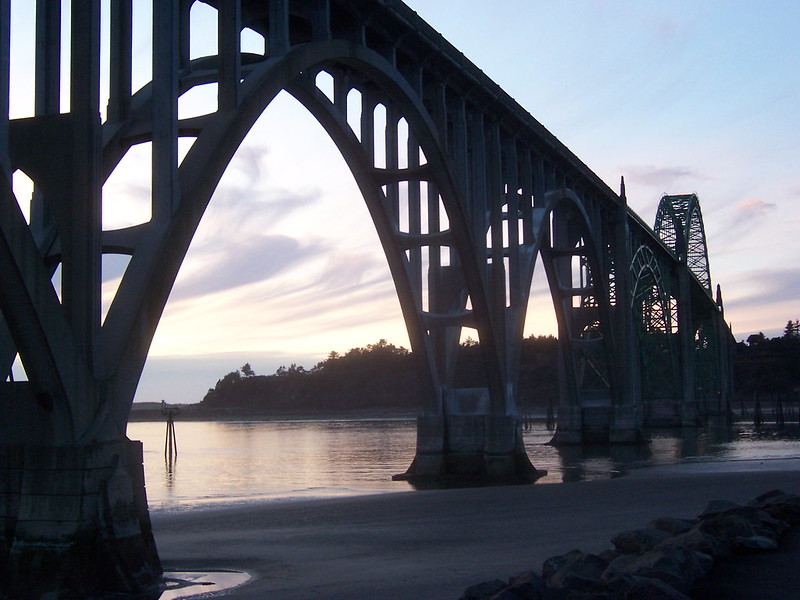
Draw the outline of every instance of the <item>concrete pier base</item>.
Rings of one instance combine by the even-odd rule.
[[[415,458],[406,473],[394,476],[394,480],[408,480],[415,484],[454,485],[479,485],[532,482],[547,473],[537,470],[531,463],[524,448],[521,419],[515,416],[467,415],[451,415],[447,416],[421,416],[417,422],[417,446]]]
[[[585,407],[573,406],[559,407],[556,432],[551,443],[558,445],[598,444],[637,444],[645,441],[642,431],[641,414],[636,406],[589,405]]]
[[[686,427],[695,427],[702,424],[702,420],[700,416],[699,402],[695,400],[694,401],[681,403],[681,426]]]
[[[3,534],[0,550],[0,596],[18,600],[39,599],[46,596],[56,598],[103,598],[123,594],[134,595],[138,598],[159,598],[162,572],[151,530],[145,490],[141,443],[124,440],[86,445],[54,446],[8,445],[0,446],[0,522]]]

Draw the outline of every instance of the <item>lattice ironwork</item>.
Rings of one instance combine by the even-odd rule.
[[[630,267],[633,284],[631,303],[638,335],[642,368],[642,395],[647,398],[674,398],[679,387],[678,361],[674,338],[677,331],[677,316],[663,277],[659,263],[652,250],[646,246],[640,246],[635,253]]]
[[[689,269],[710,295],[711,291],[711,282],[705,233],[699,201],[695,193],[685,195],[666,195],[662,197],[656,215],[654,231],[667,247],[674,252],[679,259],[684,261]]]

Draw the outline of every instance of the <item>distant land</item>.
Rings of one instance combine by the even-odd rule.
[[[309,418],[411,418],[423,412],[415,359],[409,350],[380,340],[363,348],[354,348],[343,354],[334,351],[324,360],[308,369],[295,364],[280,367],[273,375],[257,375],[248,363],[220,378],[199,403],[168,406],[178,409],[177,420],[241,420]],[[734,352],[735,394],[739,397],[748,397],[755,393],[797,395],[800,390],[800,321],[788,321],[783,336],[769,339],[762,334],[756,334],[737,344]],[[523,414],[542,414],[558,403],[557,339],[552,336],[529,336],[522,343],[518,406]],[[483,386],[484,374],[478,343],[468,339],[460,348],[455,377],[457,386],[464,388]],[[130,417],[131,421],[165,420],[160,402],[134,403]]]

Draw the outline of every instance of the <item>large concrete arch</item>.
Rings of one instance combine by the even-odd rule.
[[[647,246],[671,275],[670,290],[677,303],[682,423],[691,424],[703,416],[703,398],[730,376],[721,294],[712,299],[702,218],[696,196],[676,196],[662,203],[654,232],[628,208],[624,188],[617,194],[506,93],[399,0],[202,0],[216,11],[217,54],[191,60],[191,7],[201,0],[166,0],[152,3],[151,81],[133,93],[133,1],[72,0],[67,20],[58,2],[37,2],[35,100],[30,117],[9,119],[10,76],[7,62],[0,63],[0,363],[9,366],[18,352],[29,378],[0,384],[2,477],[12,483],[3,497],[2,593],[14,597],[52,592],[59,572],[75,572],[74,550],[99,569],[120,575],[101,592],[140,592],[157,580],[160,570],[147,514],[140,446],[124,438],[128,414],[149,347],[182,261],[220,177],[255,120],[281,90],[290,92],[316,117],[339,147],[367,203],[388,261],[423,381],[425,413],[419,418],[417,452],[407,477],[480,481],[534,479],[537,474],[525,455],[516,405],[520,350],[535,261],[542,256],[558,318],[561,341],[561,400],[557,441],[636,442],[641,425],[641,375],[636,358],[636,327],[630,299],[637,293],[630,269],[634,247]],[[152,158],[150,218],[123,229],[103,230],[103,185],[132,147],[150,143]],[[458,389],[454,377],[460,333],[465,326],[477,330],[486,374],[480,388]],[[123,279],[103,321],[101,301],[103,257],[112,253],[130,256]],[[180,119],[178,99],[202,83],[217,86],[217,105],[205,115]],[[35,182],[28,223],[13,192],[12,173],[21,169]],[[0,57],[9,55],[10,1],[0,0]],[[347,93],[354,88],[361,92],[361,121],[353,128],[347,118]],[[110,78],[106,119],[100,120],[101,59],[108,60]],[[62,20],[70,27],[69,76],[61,78]],[[263,38],[263,52],[242,53],[243,30]],[[330,98],[316,86],[316,76],[324,70],[334,82]],[[376,133],[375,106],[385,107],[387,128]],[[101,45],[101,12],[108,7],[108,45]],[[187,154],[179,161],[179,138],[195,138]],[[69,88],[69,110],[61,112],[61,87]],[[408,124],[408,139],[399,140],[399,120]],[[407,224],[400,226],[400,203],[408,208]],[[63,518],[53,525],[53,497]],[[386,164],[375,162],[379,138]],[[58,264],[60,289],[51,282]],[[26,561],[33,543],[38,560]],[[80,548],[73,540],[94,540]]]
[[[662,273],[663,265],[650,247],[642,245],[634,253],[630,267],[632,280],[631,308],[635,322],[642,383],[641,388],[643,423],[653,426],[664,425],[681,425],[680,398],[680,373],[678,351],[676,306],[669,288],[669,278]]]
[[[428,371],[427,386],[433,406],[441,403],[441,384],[436,382],[426,321],[436,318],[432,310],[422,314],[419,292],[411,286],[405,252],[412,245],[418,247],[427,241],[420,233],[414,241],[402,233],[385,207],[388,201],[382,187],[401,180],[430,181],[439,190],[450,225],[447,231],[437,232],[435,243],[453,248],[459,255],[460,278],[471,291],[473,311],[486,313],[486,302],[480,275],[475,264],[473,242],[464,223],[463,204],[457,193],[429,116],[406,84],[379,55],[366,49],[337,41],[325,41],[306,46],[262,67],[247,78],[253,84],[243,91],[242,109],[211,127],[202,130],[178,169],[179,177],[189,185],[182,186],[182,209],[171,217],[170,232],[162,238],[162,249],[145,258],[161,265],[157,275],[146,280],[136,276],[141,261],[137,261],[137,248],[124,240],[132,237],[132,231],[106,232],[107,247],[127,247],[134,257],[129,271],[132,283],[123,282],[119,304],[112,304],[107,321],[113,324],[118,315],[130,315],[133,295],[127,289],[137,289],[140,300],[140,314],[161,310],[195,230],[225,167],[253,123],[280,90],[287,89],[314,114],[339,147],[361,190],[379,233],[398,291],[414,351],[423,357],[422,363]],[[347,66],[349,78],[357,79],[356,72],[363,77],[361,85],[370,85],[371,103],[383,102],[406,118],[428,162],[414,169],[375,169],[373,158],[346,121],[346,115],[315,86],[310,74],[324,62],[330,70],[335,65]],[[128,348],[137,349],[149,343],[155,329],[137,327],[131,316],[127,316],[127,329],[133,337]],[[117,150],[127,131],[121,128],[106,146]],[[142,111],[148,111],[147,90],[143,90],[141,102]],[[493,332],[487,327],[481,331],[481,339],[490,340]],[[115,386],[121,391],[130,389],[130,382],[122,380]],[[123,358],[122,363],[140,362],[146,357],[140,353],[133,361]],[[496,363],[493,368],[495,381],[500,379]],[[488,324],[488,318],[477,318],[478,323]],[[106,160],[107,164],[122,157],[117,156]]]
[[[613,419],[612,406],[622,403],[618,373],[610,366],[617,362],[618,347],[615,342],[611,314],[611,296],[607,284],[608,270],[603,264],[601,234],[590,218],[582,199],[573,190],[563,189],[547,193],[541,208],[541,218],[536,236],[537,245],[546,273],[558,325],[561,379],[557,432],[553,441],[568,444],[594,439],[608,439]]]

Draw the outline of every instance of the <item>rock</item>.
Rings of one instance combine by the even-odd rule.
[[[496,578],[495,580],[487,581],[473,585],[466,589],[463,593],[460,600],[489,600],[507,587],[506,583]]]
[[[699,518],[705,518],[727,511],[727,510],[741,506],[734,502],[726,500],[711,500],[706,506],[704,510],[700,513]]]
[[[700,552],[715,558],[719,558],[729,556],[731,552],[729,545],[723,542],[716,537],[702,531],[695,527],[684,533],[668,538],[655,547],[658,549],[668,546],[688,548],[695,551]]]
[[[492,600],[513,600],[517,598],[524,600],[539,600],[543,598],[545,593],[546,588],[543,578],[533,571],[528,571],[511,578],[509,581],[508,587]]]
[[[642,554],[652,549],[658,544],[671,537],[671,535],[665,531],[653,528],[646,528],[634,530],[625,531],[618,534],[611,540],[616,550],[622,554]]]
[[[639,556],[631,555],[622,555],[609,565],[601,578],[603,582],[608,583],[626,575],[656,578],[674,587],[681,592],[687,592],[694,581],[708,573],[713,565],[713,559],[709,556],[687,548],[667,546],[663,548],[654,549]]]
[[[612,593],[604,591],[575,591],[569,590],[563,598],[566,600],[618,600],[618,597]],[[554,598],[553,600],[558,600]]]
[[[667,517],[662,517],[651,521],[648,525],[648,527],[664,531],[673,536],[682,534],[689,531],[694,525],[693,521],[686,519]]]
[[[755,535],[757,536],[745,537],[737,537],[734,541],[733,546],[736,551],[743,552],[755,552],[774,551],[778,549],[778,543],[773,539],[768,537]]]
[[[546,586],[542,577],[534,571],[527,571],[517,575],[514,577],[510,578],[508,585],[511,586],[519,585],[524,583],[528,583],[540,591],[544,591]]]
[[[734,540],[738,537],[753,537],[756,533],[750,521],[742,515],[732,513],[728,514],[723,512],[703,519],[697,526],[699,530],[715,537],[730,548],[733,548]]]
[[[608,564],[609,564],[618,557],[621,553],[614,549],[608,548],[610,549],[603,550],[598,556]]]
[[[562,555],[557,555],[549,558],[543,563],[541,575],[544,581],[546,582],[558,571],[568,563],[576,559],[583,554],[580,550],[576,549]]]
[[[596,555],[574,551],[564,556],[565,560],[556,561],[550,565],[559,565],[555,571],[548,571],[548,576],[543,577],[548,587],[581,591],[598,591],[601,576],[609,563]]]
[[[540,575],[533,571],[522,572],[505,584],[499,580],[489,581],[467,588],[460,600],[690,600],[688,594],[695,582],[710,572],[716,558],[723,558],[735,551],[739,553],[773,551],[779,548],[778,539],[790,526],[800,524],[800,497],[776,489],[752,499],[746,506],[723,500],[711,501],[696,520],[663,517],[650,522],[647,528],[622,532],[613,538],[614,549],[605,550],[599,555],[584,553],[577,549],[548,559],[544,562]]]
[[[491,600],[542,600],[542,594],[527,584],[519,584],[521,585],[508,587],[491,597]]]
[[[781,489],[773,489],[758,496],[748,501],[747,505],[750,506],[758,506],[757,507],[769,504],[775,502],[780,502],[789,495]]]
[[[621,597],[624,600],[691,600],[690,597],[668,584],[658,579],[647,577],[634,576],[630,580],[628,588]]]
[[[781,490],[773,490],[755,498],[748,503],[749,506],[754,506],[762,509],[774,518],[781,520],[791,525],[800,525],[800,496],[785,493]]]

